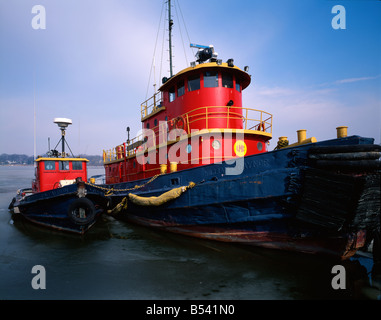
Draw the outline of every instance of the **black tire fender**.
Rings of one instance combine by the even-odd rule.
[[[95,217],[96,211],[95,207],[92,201],[86,198],[78,198],[71,203],[68,210],[68,215],[69,217],[75,224],[80,225],[86,225],[94,221]]]

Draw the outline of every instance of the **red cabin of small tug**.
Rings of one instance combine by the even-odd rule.
[[[252,82],[249,74],[235,66],[231,58],[227,63],[211,59],[210,62],[194,64],[168,79],[163,79],[163,84],[155,95],[141,104],[141,117],[143,134],[108,151],[103,152],[106,177],[106,183],[116,183],[146,178],[165,172],[186,169],[211,163],[225,161],[233,158],[251,155],[268,151],[266,143],[272,136],[272,115],[266,112],[242,106],[242,92]]]
[[[46,158],[42,157],[36,159],[37,167],[36,165],[35,179],[32,185],[32,192],[42,192],[44,191],[58,188],[68,184],[74,183],[77,178],[81,178],[83,181],[87,181],[87,164],[88,160],[83,158]]]
[[[55,118],[53,123],[57,124],[61,131],[62,152],[60,153],[56,150],[49,150],[47,153],[47,157],[39,157],[35,160],[36,164],[35,171],[35,178],[32,183],[32,192],[36,193],[58,188],[75,182],[78,177],[83,181],[87,182],[87,164],[88,160],[84,158],[74,157],[71,158],[65,151],[65,132],[68,126],[72,124],[72,120],[65,118]]]

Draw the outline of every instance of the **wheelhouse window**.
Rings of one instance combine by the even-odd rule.
[[[59,161],[59,170],[69,170],[69,161]]]
[[[55,170],[55,161],[44,161],[44,166],[45,170]]]
[[[169,102],[170,102],[174,101],[176,97],[175,92],[175,87],[171,87],[169,90]]]
[[[82,170],[82,162],[80,161],[73,161],[72,164],[72,169],[75,170]]]
[[[241,92],[241,86],[240,82],[236,79],[236,90],[239,92]]]
[[[191,91],[199,90],[200,88],[200,77],[198,74],[197,76],[191,77],[188,80],[188,89],[189,93]]]
[[[231,74],[227,73],[223,73],[222,76],[222,86],[226,88],[233,88],[233,76]]]
[[[183,95],[184,95],[185,91],[184,80],[177,83],[177,96],[179,97]]]
[[[204,87],[218,87],[218,72],[212,71],[206,71],[204,74]]]

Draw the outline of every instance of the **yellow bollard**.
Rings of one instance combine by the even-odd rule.
[[[160,173],[163,174],[167,173],[167,164],[161,164],[160,167]]]
[[[345,126],[340,126],[336,128],[337,132],[337,138],[342,138],[347,137],[347,128],[349,127]]]
[[[304,144],[311,143],[316,143],[317,141],[316,137],[306,138],[306,131],[308,130],[302,129],[301,130],[297,130],[298,142],[289,145],[286,147],[293,147]]]
[[[176,172],[177,170],[177,162],[170,162],[170,171],[172,172]]]
[[[308,130],[304,129],[300,129],[302,130],[297,130],[298,142],[298,143],[302,143],[302,141],[306,140],[306,131]]]

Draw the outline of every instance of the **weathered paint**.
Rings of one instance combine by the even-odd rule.
[[[244,172],[236,176],[225,175],[225,171],[228,166],[224,162],[162,175],[142,188],[132,192],[141,196],[156,196],[176,186],[187,185],[191,180],[197,184],[177,199],[158,207],[139,207],[129,201],[127,211],[119,214],[116,218],[187,235],[213,240],[235,242],[281,249],[335,254],[347,258],[365,241],[357,238],[357,233],[365,230],[327,229],[305,222],[297,217],[301,192],[304,182],[304,171],[309,168],[308,151],[311,145],[301,145],[297,147],[244,157]],[[323,145],[352,145],[373,143],[373,139],[368,139],[355,136],[338,140],[325,141]],[[118,203],[127,193],[117,190],[144,184],[147,180],[113,185],[112,203]],[[352,208],[349,208],[347,220],[351,215]],[[354,179],[351,184],[357,184]]]

